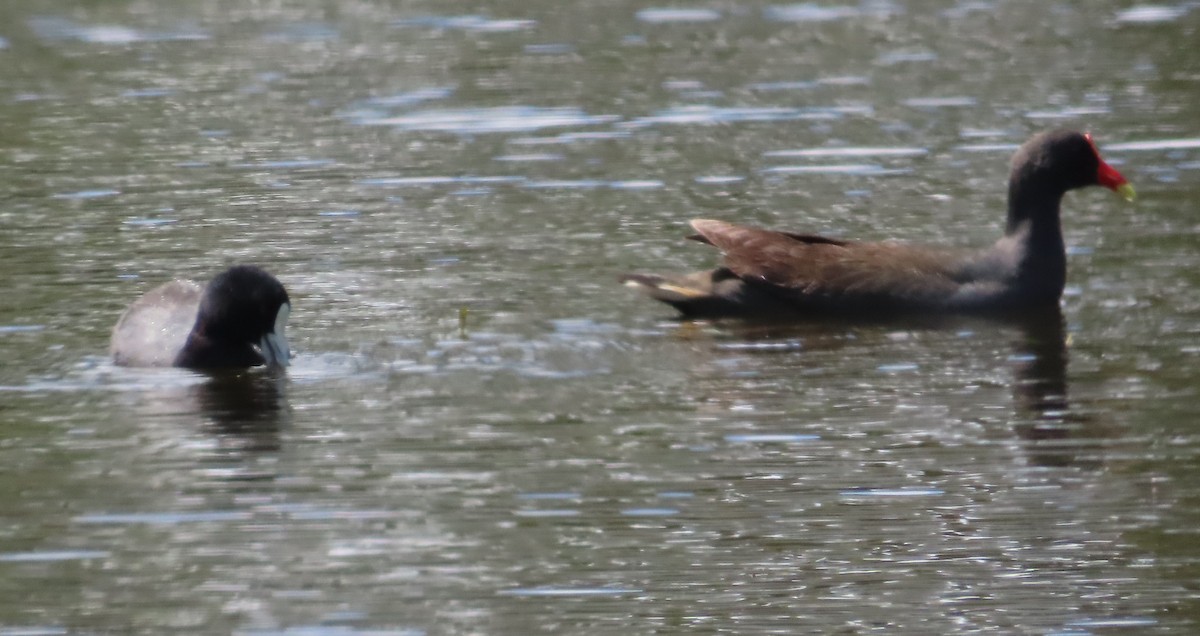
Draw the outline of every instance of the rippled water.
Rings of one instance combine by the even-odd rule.
[[[1196,4],[938,2],[757,3],[293,3],[19,3],[0,6],[0,282],[0,427],[0,634],[181,633],[302,634],[754,633],[1194,633],[1197,629],[1198,360],[1200,147]],[[1056,126],[1087,128],[1141,195],[1132,207],[1100,190],[1070,194],[1064,215],[1072,271],[1062,312],[1009,323],[965,318],[915,323],[759,325],[685,323],[615,282],[624,271],[683,271],[712,265],[712,249],[682,240],[689,217],[711,217],[844,236],[980,246],[1000,232],[1008,155],[1033,131]],[[294,365],[284,376],[114,368],[106,357],[109,328],[136,295],[170,278],[200,278],[244,260],[274,271],[291,292]]]

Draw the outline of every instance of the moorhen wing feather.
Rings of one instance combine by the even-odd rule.
[[[623,282],[677,308],[683,315],[703,317],[770,317],[789,314],[904,312],[976,312],[1001,313],[1057,304],[1065,285],[1066,257],[1059,215],[1061,198],[1069,190],[1099,184],[1132,199],[1134,190],[1119,173],[1103,161],[1089,135],[1071,131],[1052,131],[1035,136],[1018,150],[1011,163],[1006,234],[986,250],[961,250],[909,245],[896,242],[862,242],[839,240],[815,235],[767,230],[707,219],[690,221],[698,234],[689,238],[718,247],[725,255],[722,268],[683,276],[633,274],[622,277]]]

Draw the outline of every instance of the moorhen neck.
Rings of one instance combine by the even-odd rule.
[[[692,317],[767,317],[841,313],[877,315],[900,312],[1004,313],[1057,304],[1061,296],[1066,278],[1066,255],[1060,221],[1060,202],[1066,191],[1099,184],[1131,200],[1135,193],[1124,177],[1101,159],[1090,135],[1069,131],[1050,131],[1031,138],[1014,154],[1009,182],[1006,234],[989,248],[971,251],[915,246],[894,242],[853,242],[813,235],[747,227],[716,220],[697,219],[690,222],[698,234],[689,238],[717,247],[725,254],[722,268],[681,276],[634,274],[623,276],[622,281]]]

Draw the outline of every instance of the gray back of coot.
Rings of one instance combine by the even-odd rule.
[[[110,351],[116,364],[126,366],[172,366],[183,347],[195,323],[204,287],[194,282],[177,280],[152,289],[133,303],[120,318],[112,332]]]

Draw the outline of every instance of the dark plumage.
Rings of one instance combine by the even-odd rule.
[[[284,367],[288,362],[291,354],[283,331],[290,311],[289,297],[282,284],[270,274],[256,266],[240,265],[224,271],[203,287],[193,281],[174,281],[152,289],[137,300],[125,311],[113,329],[110,350],[116,364],[127,366],[173,366],[203,369],[238,368],[262,365]]]
[[[1005,235],[989,248],[973,251],[914,246],[895,242],[859,242],[740,226],[722,221],[699,219],[690,222],[699,235],[688,237],[714,246],[724,253],[723,267],[686,276],[626,275],[621,280],[674,307],[687,316],[732,316],[767,317],[790,314],[846,313],[883,315],[899,312],[965,312],[1002,313],[1058,303],[1065,284],[1066,258],[1060,222],[1060,201],[1068,190],[1100,184],[1132,200],[1134,191],[1120,174],[1101,159],[1089,135],[1071,131],[1052,131],[1035,136],[1021,147],[1012,159]]]

